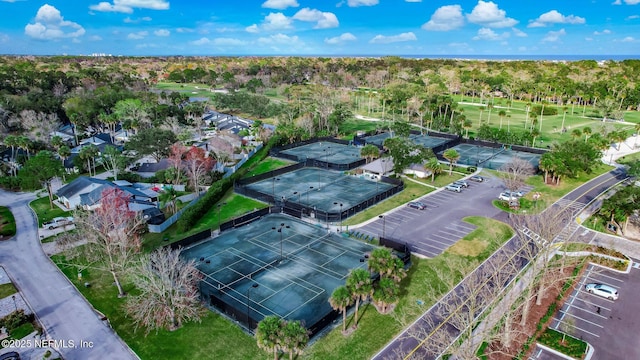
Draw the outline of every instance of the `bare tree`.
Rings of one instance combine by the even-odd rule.
[[[513,157],[511,160],[500,167],[500,175],[508,190],[514,191],[523,186],[527,177],[534,174],[534,167],[527,161],[518,157]]]
[[[144,221],[141,216],[128,209],[128,196],[121,190],[114,187],[103,191],[100,201],[101,205],[92,212],[86,211],[78,211],[75,215],[75,221],[78,232],[87,242],[86,246],[75,248],[81,251],[83,256],[91,263],[91,267],[108,272],[112,275],[120,297],[126,296],[121,284],[120,278],[132,261],[140,247],[139,232]]]
[[[202,275],[196,267],[194,260],[186,261],[180,257],[180,250],[175,250],[165,247],[143,256],[130,270],[131,278],[136,287],[140,291],[140,295],[128,298],[125,309],[138,326],[147,327],[147,333],[153,329],[158,330],[163,328],[174,330],[178,328],[186,321],[199,321],[201,313],[201,307],[199,303],[198,283]]]
[[[200,186],[203,182],[205,177],[211,170],[213,166],[213,159],[205,155],[205,151],[201,148],[193,146],[186,152],[183,163],[185,171],[195,192],[198,194],[200,193]]]

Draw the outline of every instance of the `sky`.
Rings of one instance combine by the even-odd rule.
[[[307,56],[364,56],[513,55],[517,56],[536,55],[626,55],[630,58],[640,58],[640,0],[497,0],[493,1],[431,0],[107,0],[0,0],[0,54],[59,55],[84,55],[97,54],[139,56],[157,55],[248,56],[292,55]]]

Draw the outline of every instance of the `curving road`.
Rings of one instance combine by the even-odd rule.
[[[107,326],[99,318],[84,298],[43,252],[39,239],[36,219],[28,204],[36,197],[30,193],[13,193],[0,190],[0,205],[9,207],[16,218],[17,234],[12,239],[0,242],[0,263],[5,269],[12,280],[39,319],[46,332],[47,338],[56,342],[49,344],[58,351],[64,359],[137,359],[137,357],[121,339]]]

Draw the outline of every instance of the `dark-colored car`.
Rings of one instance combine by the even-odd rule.
[[[409,202],[407,205],[412,208],[419,209],[417,210],[422,210],[426,209],[426,205],[424,203],[418,202]]]
[[[1,355],[0,356],[0,360],[19,360],[21,359],[20,354],[14,351],[12,351]]]
[[[454,181],[453,184],[463,186],[461,187],[468,188],[469,186],[468,182],[464,181],[466,180],[456,180],[458,181]]]

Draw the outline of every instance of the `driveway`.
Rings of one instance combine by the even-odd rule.
[[[137,357],[119,337],[107,326],[99,318],[92,308],[76,289],[43,252],[39,241],[37,223],[28,205],[35,197],[28,193],[13,193],[0,190],[0,205],[9,206],[16,220],[17,235],[10,240],[0,241],[0,262],[36,315],[44,328],[48,339],[58,341],[58,346],[53,346],[66,359],[136,359]],[[72,339],[75,346],[69,346]]]

